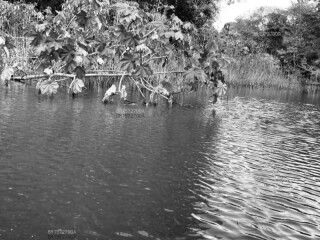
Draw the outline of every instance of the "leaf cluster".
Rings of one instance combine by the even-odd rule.
[[[86,73],[111,62],[117,70],[129,76],[136,82],[143,81],[157,94],[157,89],[149,77],[160,69],[170,72],[185,72],[176,82],[180,85],[190,85],[192,90],[196,90],[199,84],[208,83],[219,70],[221,57],[216,40],[209,25],[199,29],[193,23],[184,21],[172,13],[168,18],[168,11],[176,8],[172,6],[165,6],[169,10],[162,13],[156,12],[147,12],[134,2],[101,0],[66,0],[61,9],[56,15],[48,14],[44,19],[33,25],[27,35],[31,38],[31,43],[40,62],[39,70],[47,72],[49,79],[39,82],[37,87],[42,93],[50,95],[56,93],[59,85],[53,78],[53,70],[58,70],[76,76],[70,86],[70,90],[76,94],[82,91]],[[5,44],[11,47],[10,41],[6,39]]]

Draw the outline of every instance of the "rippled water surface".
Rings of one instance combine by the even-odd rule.
[[[141,118],[119,118],[115,112],[123,106],[101,104],[101,93],[88,93],[74,99],[61,92],[52,99],[37,95],[34,89],[16,85],[7,89],[0,86],[0,239],[48,239],[47,231],[53,229],[65,229],[76,230],[78,239],[176,239],[249,239],[320,239],[320,117],[319,96],[311,99],[293,96],[287,97],[281,93],[270,95],[234,92],[228,102],[224,100],[213,107],[199,108],[143,108],[145,116]],[[140,105],[126,108],[138,109]]]

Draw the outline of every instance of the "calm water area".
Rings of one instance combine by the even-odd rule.
[[[115,240],[119,239],[182,240],[196,239],[243,240],[287,240],[320,239],[320,94],[303,95],[289,91],[237,89],[230,90],[228,101],[224,99],[213,106],[204,104],[194,108],[166,107],[124,106],[120,104],[105,105],[101,103],[104,91],[88,91],[75,98],[65,93],[59,93],[53,98],[36,94],[35,88],[14,84],[7,88],[0,86],[0,240],[48,239],[48,230],[76,230],[76,239],[83,240],[90,239]],[[120,118],[116,113],[123,108],[142,111],[144,116]]]

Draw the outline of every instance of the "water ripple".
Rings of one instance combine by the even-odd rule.
[[[291,104],[252,99],[234,98],[233,100],[218,106],[219,114],[215,116],[222,119],[220,123],[220,130],[214,145],[208,145],[204,155],[207,162],[207,169],[201,172],[201,180],[195,185],[200,189],[196,192],[204,204],[196,203],[195,208],[198,212],[192,216],[203,224],[205,229],[198,232],[205,239],[318,239],[320,232],[320,185],[319,172],[320,168],[319,133],[320,112],[318,107],[311,105],[298,106]]]
[[[270,99],[254,99],[246,97],[235,97],[208,108],[143,108],[146,116],[140,119],[126,118],[117,118],[115,112],[121,106],[101,104],[102,91],[97,95],[88,91],[76,99],[59,93],[53,98],[35,95],[34,89],[18,85],[8,89],[0,88],[0,239],[47,239],[47,230],[52,229],[75,229],[79,239],[136,239],[167,240],[211,239],[236,240],[263,239],[282,240],[320,239],[320,107],[296,101],[281,102]]]

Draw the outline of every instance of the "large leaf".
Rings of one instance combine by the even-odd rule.
[[[94,46],[93,50],[96,51],[101,52],[106,48],[107,44],[106,44],[104,39],[94,38],[93,39],[87,38],[86,41],[87,43],[92,45],[92,43],[95,43]]]
[[[138,19],[140,19],[145,15],[140,13],[142,12],[140,11],[134,6],[128,5],[130,4],[125,3],[117,2],[119,3],[115,3],[114,5],[117,9],[118,14],[121,16],[120,22],[124,22],[129,23]]]
[[[57,93],[57,90],[59,86],[57,82],[55,81],[51,81],[53,80],[50,79],[46,80],[40,83],[39,86],[41,93],[44,94],[51,95]]]
[[[158,31],[160,33],[162,33],[168,30],[170,28],[163,22],[165,21],[154,21],[148,24],[150,24],[150,25],[155,27]]]
[[[135,75],[139,75],[141,77],[147,77],[153,74],[151,67],[150,68],[149,64],[144,64],[140,66],[137,66],[136,70],[135,71]]]
[[[121,39],[122,43],[123,43],[127,46],[132,46],[134,47],[138,45],[140,40],[139,36],[137,35],[135,35],[130,32],[128,33],[126,33]]]
[[[1,74],[0,77],[3,82],[3,83],[7,83],[10,80],[14,73],[14,68],[12,67],[8,67],[4,69]]]
[[[82,92],[82,88],[84,87],[84,82],[80,79],[77,78],[71,83],[70,88],[72,91],[72,92],[76,94]]]
[[[224,83],[222,83],[219,79],[218,84],[214,92],[218,94],[218,96],[222,96],[226,93],[227,89],[227,85]]]
[[[104,102],[109,100],[109,97],[115,94],[116,94],[116,89],[117,91],[115,84],[114,84],[108,89],[107,90],[102,101]]]
[[[58,51],[60,55],[62,60],[68,63],[73,60],[76,52],[75,53],[75,48],[70,44],[68,44],[64,46],[60,49]]]
[[[120,68],[125,71],[130,72],[134,69],[135,69],[136,65],[135,63],[136,59],[132,54],[126,53],[120,61]]]
[[[205,74],[203,70],[201,68],[197,67],[193,67],[189,69],[183,74],[183,75],[186,80],[186,81],[190,83],[195,82],[198,80],[204,82],[205,80]]]

